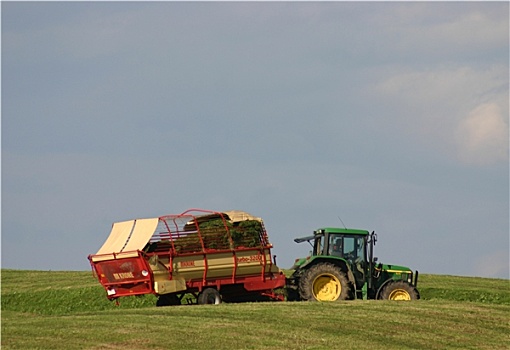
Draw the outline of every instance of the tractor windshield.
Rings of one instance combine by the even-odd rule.
[[[329,238],[329,255],[341,257],[352,262],[359,262],[365,260],[365,246],[363,237],[355,236],[341,235],[331,234]]]

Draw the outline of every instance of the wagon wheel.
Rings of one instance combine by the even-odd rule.
[[[175,294],[162,294],[164,295],[160,295],[156,303],[156,306],[161,307],[159,306],[164,306],[181,305],[181,301],[177,295]]]
[[[222,301],[220,293],[214,288],[206,288],[199,294],[197,300],[198,304],[220,304]]]

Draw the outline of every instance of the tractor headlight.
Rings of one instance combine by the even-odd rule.
[[[141,272],[142,276],[147,277],[149,274],[150,273],[146,270],[142,270]]]

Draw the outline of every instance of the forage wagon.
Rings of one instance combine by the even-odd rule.
[[[169,215],[153,218],[132,220],[114,223],[109,237],[97,253],[88,257],[93,270],[104,288],[109,299],[135,295],[154,294],[158,297],[157,305],[162,306],[176,304],[180,304],[184,295],[193,295],[199,304],[216,304],[222,301],[238,301],[268,299],[283,300],[283,295],[274,291],[285,286],[286,279],[271,255],[271,246],[262,219],[241,211],[232,211],[220,212],[198,209],[191,209],[177,215]]]

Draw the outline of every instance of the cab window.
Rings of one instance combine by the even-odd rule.
[[[344,237],[344,248],[343,252],[345,257],[352,257],[356,254],[355,247],[355,238],[353,237]]]
[[[341,236],[335,235],[330,235],[329,242],[329,250],[328,255],[342,257],[343,255],[343,239]]]

